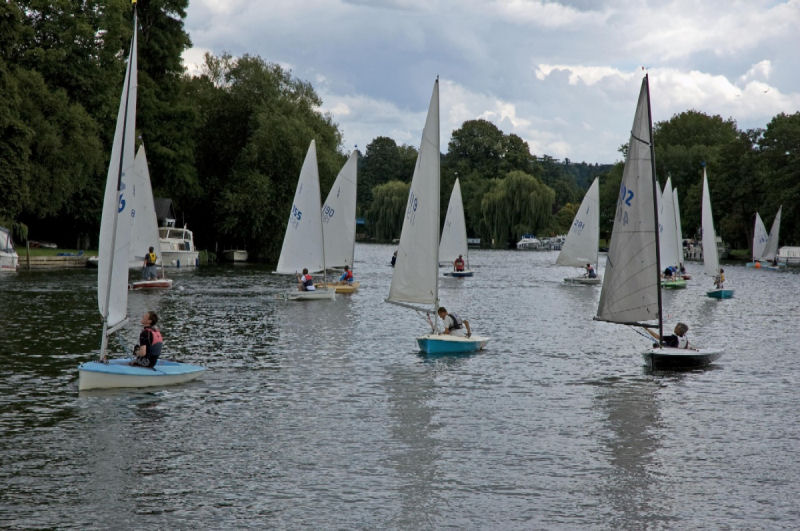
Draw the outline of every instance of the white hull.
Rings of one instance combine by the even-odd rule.
[[[156,279],[154,280],[143,280],[131,283],[128,288],[132,290],[147,289],[168,289],[172,287],[173,281],[172,279]]]
[[[195,267],[199,265],[199,251],[167,251],[161,250],[161,258],[162,262],[165,267]]]
[[[230,262],[243,262],[247,261],[248,257],[248,252],[245,250],[223,250],[223,260]]]
[[[10,253],[4,251],[0,251],[0,270],[5,271],[16,271],[18,267],[18,256],[16,252]]]
[[[290,291],[285,293],[284,297],[288,300],[304,301],[305,300],[335,300],[336,289],[322,288],[311,291]]]
[[[79,366],[79,378],[78,387],[79,391],[94,389],[129,388],[138,388],[173,385],[187,382],[198,378],[205,371],[204,367],[165,360],[159,360],[154,369],[130,366],[130,359],[113,359],[109,363],[93,362],[88,362]]]
[[[678,370],[701,368],[710,364],[722,355],[723,349],[716,348],[694,349],[683,349],[667,347],[660,348],[652,348],[643,353],[644,360],[649,367],[653,369]]]

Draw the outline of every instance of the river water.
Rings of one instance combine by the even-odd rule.
[[[594,321],[600,287],[566,286],[561,279],[579,271],[554,266],[555,252],[475,251],[469,255],[475,278],[440,280],[441,303],[469,320],[475,332],[492,338],[485,352],[467,356],[425,358],[418,354],[414,337],[426,331],[425,319],[416,312],[385,303],[391,276],[391,246],[357,245],[355,269],[361,291],[329,302],[284,302],[275,296],[294,283],[262,266],[218,266],[174,273],[174,289],[157,293],[130,293],[126,349],[136,340],[140,315],[150,308],[160,313],[166,356],[207,366],[204,378],[185,385],[144,390],[77,392],[77,364],[98,356],[101,329],[95,295],[96,272],[82,269],[0,275],[0,484],[0,528],[146,528],[525,529],[800,528],[800,463],[798,271],[776,273],[726,265],[727,287],[737,290],[734,299],[717,302],[702,295],[711,283],[697,263],[687,264],[694,277],[687,289],[664,293],[667,327],[684,320],[695,345],[725,347],[725,355],[710,369],[685,373],[648,373],[639,353],[650,343],[627,327]]]

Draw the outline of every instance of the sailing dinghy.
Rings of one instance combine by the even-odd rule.
[[[659,248],[661,263],[664,267],[671,266],[676,273],[675,276],[662,278],[662,287],[669,289],[681,289],[686,288],[686,280],[681,277],[679,271],[679,265],[677,250],[677,229],[675,220],[674,197],[670,178],[668,178],[660,197],[659,226],[660,235],[659,240]]]
[[[131,218],[130,268],[141,269],[145,258],[144,254],[150,248],[159,249],[159,238],[158,225],[145,150],[141,144],[134,160],[134,170],[131,176]],[[162,260],[159,256],[156,263],[160,262],[160,278],[148,280],[138,280],[130,283],[129,288],[134,290],[143,289],[159,289],[170,288],[173,283],[172,279],[166,278]]]
[[[772,225],[761,258],[762,261],[761,268],[772,270],[779,270],[785,266],[785,264],[776,262],[779,248],[779,233],[781,220],[782,206],[780,206]]]
[[[324,277],[326,265],[320,198],[320,192],[315,141],[311,140],[300,174],[277,267],[275,273],[296,275],[305,268],[311,273],[322,271]],[[286,300],[335,300],[335,290],[321,285],[310,291],[293,290],[283,293]]]
[[[420,147],[411,183],[389,294],[385,301],[422,312],[433,312],[435,320],[439,302],[438,294],[440,165],[439,114],[439,83],[437,79],[434,85]],[[490,338],[473,335],[468,337],[431,333],[416,338],[420,349],[425,354],[445,354],[473,352],[483,348]]]
[[[685,271],[681,273],[681,267],[683,266],[685,257],[684,256],[683,242],[678,194],[677,188],[673,188],[674,204],[673,202],[677,237],[676,240],[677,247],[676,254],[678,261],[679,274],[683,280],[691,280],[691,275],[687,274]]]
[[[466,230],[466,225],[459,179],[456,178],[449,202],[439,246],[439,263],[452,266],[452,271],[447,271],[443,275],[460,278],[473,276],[473,272],[470,268]],[[456,270],[454,263],[460,256],[464,261],[465,270]]]
[[[663,337],[663,320],[659,247],[657,194],[659,193],[655,173],[648,77],[644,76],[642,83],[622,178],[598,310],[594,319],[639,327],[658,328],[659,337]],[[682,349],[665,347],[657,344],[643,353],[644,361],[653,369],[684,369],[707,365],[717,359],[722,353],[722,349]],[[658,325],[645,323],[657,319]]]
[[[597,276],[590,279],[586,274],[575,277],[569,277],[564,279],[566,283],[589,285],[598,285],[602,283],[602,278],[599,274],[599,179],[595,178],[587,192],[576,214],[555,264],[582,268],[589,264],[594,263]]]
[[[133,23],[134,27],[128,64],[118,114],[106,185],[102,213],[99,246],[98,275],[98,307],[103,320],[103,328],[99,361],[86,362],[79,366],[79,390],[106,388],[149,387],[176,384],[195,379],[203,373],[205,367],[159,359],[153,368],[129,366],[131,359],[115,359],[105,363],[109,336],[123,327],[127,321],[128,269],[131,234],[131,203],[130,188],[134,167],[134,141],[137,83],[137,13],[134,1]]]
[[[752,244],[752,261],[746,264],[747,267],[755,267],[760,268],[763,253],[769,236],[767,232],[764,224],[758,212],[755,215],[754,230]]]
[[[716,244],[716,235],[713,223],[713,219],[708,181],[705,166],[703,172],[702,210],[701,214],[703,255],[704,263],[704,272],[708,275],[715,279],[715,283],[722,273],[719,262],[718,251]],[[718,299],[728,299],[733,297],[734,290],[721,288],[716,288],[706,292],[707,296]]]
[[[326,266],[337,268],[347,266],[353,271],[356,224],[357,170],[358,152],[354,149],[337,176],[329,192],[321,212],[325,260]],[[360,285],[358,281],[343,284],[330,284],[336,293],[347,294],[357,291]]]

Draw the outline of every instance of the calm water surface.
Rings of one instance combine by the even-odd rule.
[[[77,392],[77,364],[98,356],[101,329],[95,296],[96,271],[26,272],[0,275],[0,526],[14,528],[456,528],[460,529],[613,528],[800,528],[800,452],[798,295],[800,275],[726,266],[727,287],[737,290],[734,299],[719,302],[703,296],[710,284],[699,264],[687,264],[694,277],[686,290],[664,293],[668,327],[683,319],[695,344],[724,346],[726,353],[711,369],[686,373],[648,373],[639,353],[650,343],[628,327],[594,321],[600,288],[564,285],[562,279],[579,271],[554,266],[555,252],[476,251],[469,256],[477,275],[471,279],[441,279],[441,303],[469,319],[475,332],[493,337],[486,351],[470,356],[425,358],[418,355],[414,337],[426,331],[425,319],[415,312],[384,303],[391,277],[390,246],[358,245],[354,272],[363,285],[358,293],[329,302],[284,302],[275,296],[294,283],[259,266],[213,267],[174,273],[175,287],[167,292],[130,294],[126,351],[136,339],[140,314],[151,308],[160,313],[166,356],[208,366],[204,378],[186,385],[145,390]]]

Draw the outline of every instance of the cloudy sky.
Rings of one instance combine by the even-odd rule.
[[[690,109],[734,119],[740,129],[763,127],[779,112],[794,113],[800,111],[800,0],[237,0],[190,0],[185,26],[195,47],[184,55],[187,66],[200,64],[204,52],[256,55],[290,69],[296,77],[311,82],[343,134],[346,152],[356,145],[362,150],[376,136],[389,136],[401,144],[418,146],[434,78],[440,76],[441,133],[444,152],[452,131],[468,119],[483,118],[527,141],[533,154],[604,163],[619,160],[618,147],[628,139],[643,68],[650,74],[654,122]]]

